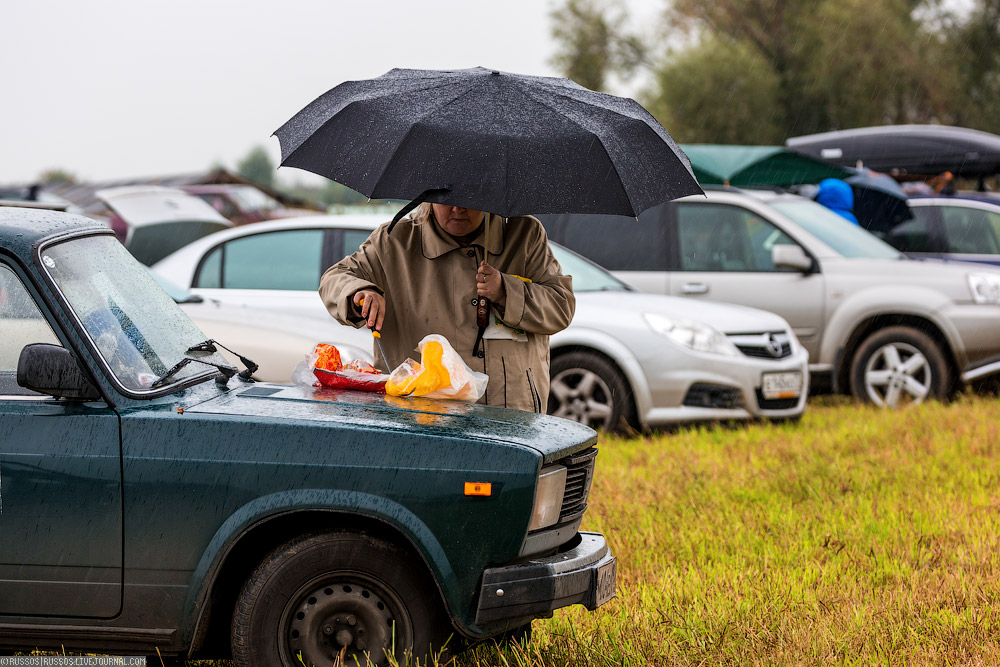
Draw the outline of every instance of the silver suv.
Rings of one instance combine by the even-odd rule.
[[[980,265],[909,260],[887,244],[807,198],[782,193],[725,189],[660,205],[636,219],[593,215],[540,216],[551,238],[613,271],[617,276],[644,291],[741,304],[775,312],[787,320],[810,355],[810,370],[814,381],[828,381],[834,391],[849,392],[861,400],[888,406],[921,401],[928,397],[945,398],[964,383],[1000,373],[1000,274]]]

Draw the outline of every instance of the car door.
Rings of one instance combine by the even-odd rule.
[[[969,201],[938,206],[945,243],[946,256],[952,259],[1000,265],[1000,210],[987,204]]]
[[[911,205],[912,218],[897,225],[880,237],[902,252],[915,257],[942,257],[947,247],[941,223],[940,209],[936,206],[927,206]]]
[[[44,616],[110,618],[120,612],[122,589],[122,487],[119,419],[115,411],[102,401],[82,402],[52,399],[16,385],[17,360],[24,346],[33,343],[63,344],[45,317],[34,292],[16,266],[0,262],[0,397],[0,616]]]
[[[674,204],[671,226],[675,267],[669,279],[669,293],[673,295],[750,306],[779,314],[787,320],[813,359],[818,359],[825,297],[824,278],[820,271],[807,274],[795,270],[775,267],[772,258],[773,246],[797,243],[772,222],[753,211],[737,204],[680,202]]]

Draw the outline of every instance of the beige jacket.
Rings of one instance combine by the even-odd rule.
[[[507,297],[501,320],[527,333],[527,343],[508,340],[484,340],[485,358],[474,357],[472,353],[478,331],[475,308],[477,267],[483,258],[484,229],[468,247],[461,247],[430,218],[430,206],[425,204],[397,224],[390,235],[385,224],[376,229],[358,251],[329,268],[321,278],[319,293],[330,313],[342,324],[364,326],[351,297],[360,289],[373,288],[384,294],[387,302],[381,342],[392,363],[398,365],[408,357],[419,360],[416,346],[426,334],[443,334],[472,369],[489,375],[484,403],[545,413],[549,386],[549,335],[566,328],[572,319],[576,305],[570,277],[565,275],[549,249],[545,230],[534,217],[501,218],[493,215],[490,223],[488,264],[501,271]],[[375,348],[376,366],[387,367]],[[526,283],[515,276],[531,279]]]

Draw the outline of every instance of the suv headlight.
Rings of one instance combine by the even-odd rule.
[[[655,332],[683,347],[700,352],[716,354],[727,356],[739,356],[739,351],[726,336],[706,324],[692,321],[674,320],[659,314],[651,313],[644,313],[645,320]]]
[[[995,304],[1000,303],[1000,274],[990,273],[971,273],[966,275],[973,301],[978,304]]]
[[[558,520],[561,510],[565,490],[567,475],[567,467],[560,465],[544,467],[540,472],[534,498],[534,504],[528,531],[534,531],[555,524]]]

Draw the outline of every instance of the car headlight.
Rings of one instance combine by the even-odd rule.
[[[561,510],[565,490],[567,475],[567,467],[560,465],[544,467],[540,473],[534,499],[534,505],[528,530],[533,531],[555,524],[558,520]]]
[[[727,356],[739,356],[739,351],[726,336],[706,324],[692,321],[674,320],[659,314],[645,312],[644,316],[652,330],[679,345],[700,352],[716,354]]]
[[[971,273],[966,275],[973,301],[978,304],[995,304],[1000,303],[1000,274],[990,273]]]

